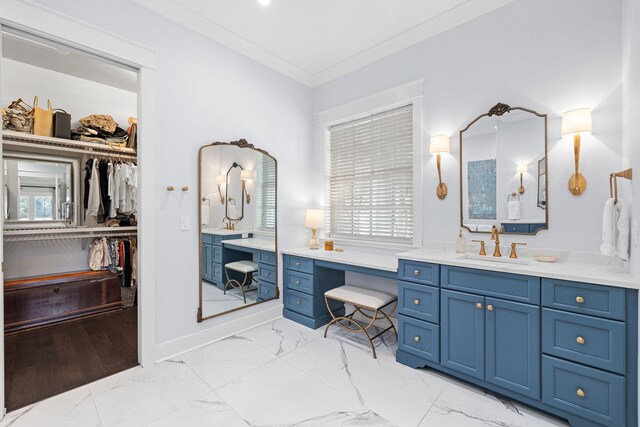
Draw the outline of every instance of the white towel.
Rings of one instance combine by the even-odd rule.
[[[630,212],[629,208],[620,198],[617,203],[614,203],[614,199],[608,199],[605,203],[602,226],[602,236],[603,242],[600,248],[602,254],[606,256],[612,257],[616,256],[625,261],[629,259],[629,243],[630,221]]]
[[[206,227],[209,223],[210,219],[210,207],[208,206],[203,206],[205,205],[201,206],[201,211],[202,225]]]
[[[621,259],[625,261],[629,261],[629,245],[630,223],[630,211],[629,206],[619,199],[616,208],[618,214],[618,218],[616,224],[617,237],[616,242],[616,255]]]
[[[477,231],[480,232],[491,232],[493,226],[491,225],[477,225]]]
[[[508,219],[511,220],[519,220],[520,218],[520,202],[515,200],[513,200],[508,202]]]

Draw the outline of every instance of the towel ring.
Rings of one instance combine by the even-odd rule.
[[[518,193],[514,192],[515,193],[508,194],[507,197],[507,202],[512,201],[511,198],[514,197],[516,198],[516,201],[520,201],[520,195]]]

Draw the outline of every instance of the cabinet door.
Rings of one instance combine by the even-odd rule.
[[[212,268],[212,245],[206,244],[202,244],[202,278],[208,281],[212,281],[212,275],[213,277]]]
[[[540,309],[536,306],[487,297],[485,301],[486,307],[486,381],[535,399],[540,399]]]
[[[485,379],[485,320],[484,297],[471,294],[446,290],[441,290],[441,364],[449,368],[480,379]]]

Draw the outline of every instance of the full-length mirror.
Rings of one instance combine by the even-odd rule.
[[[202,147],[199,156],[200,183],[199,188],[200,212],[200,246],[201,250],[198,321],[200,321],[279,297],[277,275],[277,205],[277,160],[265,151],[256,148],[244,140],[227,143],[218,142]]]
[[[504,104],[497,104],[489,112],[478,117],[460,132],[460,168],[461,190],[460,200],[461,216],[461,226],[472,232],[490,232],[494,226],[507,233],[524,234],[534,234],[541,230],[548,228],[547,159],[547,116],[525,108],[513,108]]]

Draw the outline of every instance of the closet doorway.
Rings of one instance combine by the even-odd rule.
[[[138,243],[140,169],[137,155],[138,69],[8,26],[2,25],[1,97],[3,112],[2,150],[3,164],[3,205],[4,309],[4,366],[5,408],[10,411],[138,365],[139,360],[138,283],[139,248]]]

